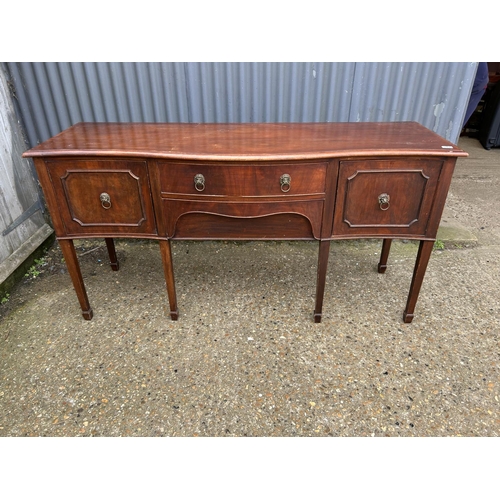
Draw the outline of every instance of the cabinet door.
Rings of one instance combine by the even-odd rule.
[[[340,162],[338,189],[334,216],[333,235],[355,236],[425,236],[438,181],[443,164],[442,159],[410,159],[356,160]]]
[[[48,160],[46,164],[57,199],[62,220],[68,235],[99,235],[156,234],[155,223],[146,161],[137,160],[93,160],[66,159],[62,160]]]

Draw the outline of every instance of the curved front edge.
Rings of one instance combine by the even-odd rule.
[[[168,237],[176,239],[236,239],[247,240],[251,239],[268,240],[320,239],[323,201],[303,201],[291,203],[223,203],[185,202],[164,200]]]

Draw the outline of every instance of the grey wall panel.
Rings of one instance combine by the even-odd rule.
[[[349,121],[417,121],[449,140],[456,142],[462,127],[462,122],[478,63],[358,63],[356,67]]]
[[[198,122],[250,122],[347,121],[348,113],[349,92],[352,84],[353,69],[348,66],[319,63],[317,69],[310,63],[186,63],[186,80],[189,105],[189,121]],[[344,106],[335,107],[334,102],[336,92],[342,99]]]
[[[262,122],[417,121],[453,142],[457,142],[478,63],[443,63],[407,62],[403,63],[261,62],[118,63],[114,62],[25,63],[7,63],[16,91],[18,106],[31,146],[80,121],[197,122]]]

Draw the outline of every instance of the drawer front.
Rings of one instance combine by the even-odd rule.
[[[325,194],[326,163],[311,163],[249,164],[205,164],[158,162],[162,195],[172,195],[239,197],[252,197],[257,196],[266,197]]]
[[[62,220],[68,235],[93,234],[156,234],[155,222],[146,162],[137,160],[106,160],[49,160],[46,164],[57,199]]]
[[[201,200],[167,200],[162,200],[163,206],[163,212],[166,217],[166,228],[168,237],[187,239],[319,239],[320,235],[324,202],[320,200],[268,201],[240,202],[232,202]]]
[[[333,235],[374,235],[425,236],[427,224],[431,212],[437,184],[443,164],[441,159],[395,159],[393,160],[374,160],[340,161],[338,190],[335,208]]]

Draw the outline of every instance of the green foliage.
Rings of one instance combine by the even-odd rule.
[[[436,240],[433,247],[436,250],[444,250],[445,248],[444,242],[440,240]]]
[[[6,304],[4,303],[8,302],[10,294],[6,293],[6,295],[0,300],[0,304]]]
[[[40,268],[47,264],[47,263],[44,257],[42,257],[42,258],[34,260],[34,265],[30,267],[25,275],[25,277],[31,278],[35,278],[37,277],[44,271],[40,269]]]

